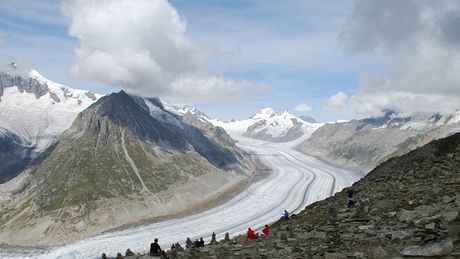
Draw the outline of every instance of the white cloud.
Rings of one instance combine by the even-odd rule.
[[[388,109],[403,113],[433,113],[437,112],[450,113],[460,108],[460,32],[458,28],[460,21],[460,3],[456,1],[445,0],[435,1],[422,0],[418,1],[400,1],[396,0],[380,1],[369,1],[361,0],[356,3],[354,12],[349,21],[348,26],[342,35],[345,47],[352,52],[375,51],[385,53],[389,58],[385,73],[378,75],[366,75],[362,77],[357,94],[350,99],[357,112],[375,115],[380,114],[383,110]]]
[[[305,113],[310,112],[312,109],[312,107],[306,103],[301,103],[297,105],[296,105],[294,109],[294,111]]]
[[[348,97],[345,93],[341,92],[337,92],[337,93],[329,97],[326,102],[324,108],[327,110],[341,109],[347,107]]]
[[[238,81],[223,77],[215,76],[201,77],[187,76],[185,77],[181,77],[173,81],[170,86],[169,89],[172,94],[164,96],[175,99],[178,97],[186,97],[192,94],[202,100],[219,100],[226,99],[230,96],[240,95],[243,90],[250,89],[264,89],[266,86],[249,81],[246,80]],[[190,92],[192,89],[193,93]]]
[[[448,114],[458,109],[459,107],[459,100],[457,96],[450,96],[434,94],[415,94],[411,92],[402,92],[392,91],[390,92],[377,92],[370,94],[359,94],[351,97],[350,101],[358,113],[365,114],[370,114],[378,116],[383,115],[385,110],[397,111],[404,114],[409,114],[424,113],[433,114],[435,111],[443,114]]]
[[[253,85],[248,82],[235,81],[206,73],[206,66],[212,51],[198,45],[185,35],[187,25],[185,20],[167,0],[132,0],[68,0],[63,3],[62,8],[70,23],[69,34],[79,39],[79,43],[75,51],[75,61],[71,69],[71,74],[77,77],[96,82],[123,88],[129,92],[141,95],[194,99],[208,99],[214,96],[228,96],[237,93],[240,89]]]

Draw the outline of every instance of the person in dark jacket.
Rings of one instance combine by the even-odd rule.
[[[153,256],[160,256],[161,254],[161,248],[159,244],[158,245],[158,240],[156,237],[154,240],[154,243],[151,243],[150,248],[150,255]]]
[[[125,253],[125,256],[134,256],[135,255],[134,252],[133,252],[128,248]]]
[[[354,194],[354,190],[351,188],[350,187],[347,191],[347,206],[350,207],[355,204],[354,197],[353,198]]]
[[[177,242],[175,245],[175,249],[179,251],[184,251],[183,247],[180,245],[181,244]]]
[[[199,241],[199,247],[204,247],[205,243],[203,239],[203,237],[201,237]]]
[[[289,212],[286,210],[284,210],[284,212],[281,218],[281,219],[288,220],[289,220]]]
[[[192,247],[193,243],[189,237],[187,237],[186,242],[186,247],[187,249]]]

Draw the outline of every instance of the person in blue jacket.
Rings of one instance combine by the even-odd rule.
[[[284,210],[283,216],[280,218],[287,220],[289,219],[289,212],[286,210]]]

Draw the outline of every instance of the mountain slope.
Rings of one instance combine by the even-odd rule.
[[[332,197],[312,204],[289,220],[281,220],[271,225],[269,237],[252,240],[246,240],[245,236],[238,236],[228,241],[222,241],[217,244],[197,249],[188,249],[184,252],[174,251],[168,253],[169,258],[187,258],[191,257],[208,258],[378,258],[399,258],[406,257],[423,258],[427,257],[438,258],[458,258],[460,251],[460,180],[460,133],[443,139],[434,141],[403,156],[393,158],[381,164],[352,186],[357,203],[347,208],[347,190],[337,193]]]
[[[227,121],[225,122],[216,120],[212,120],[212,123],[218,126],[225,128],[228,132],[256,139],[265,140],[275,142],[285,142],[294,140],[304,136],[308,136],[313,133],[316,129],[322,125],[318,123],[310,123],[296,117],[286,110],[282,112],[277,112],[271,108],[264,108],[249,119],[238,121]]]
[[[20,164],[25,165],[53,143],[64,130],[68,128],[79,113],[101,96],[88,91],[74,89],[52,82],[33,70],[29,73],[21,76],[17,74],[0,72],[0,140],[8,144],[9,149],[3,148],[0,152],[0,161],[4,165],[0,167],[0,183],[10,179],[20,173],[23,166],[16,166]],[[9,157],[7,163],[3,158]],[[15,146],[13,150],[11,145]]]
[[[455,132],[460,131],[460,124],[456,115],[446,116],[435,115],[425,116],[401,117],[392,112],[388,112],[385,116],[377,118],[371,118],[359,120],[352,120],[347,122],[328,124],[323,126],[313,133],[311,137],[299,145],[298,149],[303,152],[326,160],[339,165],[363,171],[367,171],[394,155],[400,155],[414,149],[435,139],[447,136]]]
[[[26,166],[30,164],[30,154],[31,148],[21,144],[21,138],[15,134],[4,129],[0,131],[0,183],[5,182],[15,177],[19,172],[23,171]]]
[[[246,178],[245,162],[238,150],[224,131],[209,129],[209,132],[220,132],[221,138],[216,141],[213,133],[204,134],[200,128],[186,122],[188,120],[166,111],[158,99],[150,99],[131,96],[122,91],[101,98],[77,116],[71,127],[62,134],[56,144],[47,149],[37,160],[28,177],[16,193],[5,205],[12,211],[0,216],[0,227],[6,235],[0,235],[0,239],[7,243],[19,243],[31,228],[40,234],[30,242],[38,244],[53,244],[90,236],[105,230],[127,224],[134,224],[159,217],[165,217],[184,212],[216,197]],[[11,237],[6,234],[19,229],[27,229],[24,233]],[[194,199],[195,195],[200,195],[200,199]],[[124,213],[112,213],[118,210]],[[201,126],[214,127],[209,124]],[[63,213],[69,217],[62,218]],[[49,217],[55,221],[50,223]]]

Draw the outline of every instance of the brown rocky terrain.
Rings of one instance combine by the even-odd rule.
[[[357,203],[347,208],[346,189],[327,199],[310,205],[303,211],[288,221],[279,221],[273,224],[270,237],[247,241],[243,235],[200,248],[187,249],[183,251],[167,251],[168,258],[391,258],[414,257],[460,258],[460,133],[446,138],[434,141],[405,155],[388,160],[377,167],[361,180],[352,185]],[[149,256],[133,256],[125,258],[149,258]]]

